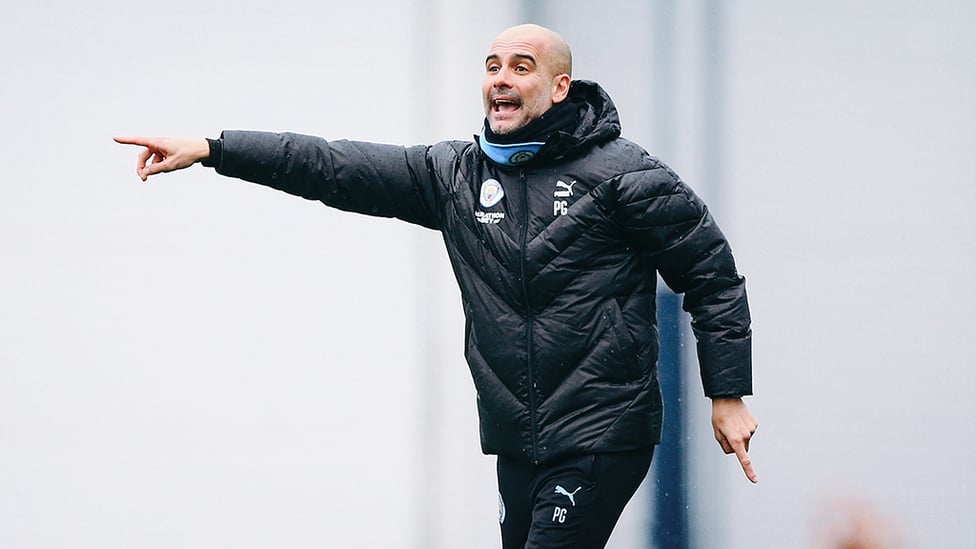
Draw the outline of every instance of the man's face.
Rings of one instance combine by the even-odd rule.
[[[497,134],[507,134],[523,127],[546,112],[554,103],[562,100],[565,96],[557,85],[548,60],[544,42],[529,36],[509,36],[501,35],[491,46],[486,62],[486,69],[483,85],[483,95],[487,120],[492,131]]]

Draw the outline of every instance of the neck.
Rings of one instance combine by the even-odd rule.
[[[481,149],[490,159],[499,164],[509,166],[520,165],[525,163],[532,159],[545,143],[541,141],[532,141],[521,143],[497,143],[492,141],[492,137],[487,136],[491,130],[486,124],[482,131],[479,140],[479,145]]]
[[[520,165],[532,159],[552,135],[560,131],[570,131],[576,126],[579,107],[568,100],[554,105],[540,117],[531,121],[525,126],[507,134],[497,134],[493,132],[486,119],[479,141],[480,149],[496,163],[504,165]]]
[[[532,142],[544,142],[555,132],[572,128],[577,123],[578,107],[569,100],[555,104],[542,115],[520,128],[505,134],[497,134],[491,130],[490,126],[485,121],[484,135],[491,143],[505,145]]]

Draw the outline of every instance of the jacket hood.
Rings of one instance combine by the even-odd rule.
[[[572,82],[567,100],[577,104],[579,108],[579,120],[574,132],[557,132],[547,143],[547,148],[551,147],[556,150],[555,156],[563,156],[579,149],[585,149],[595,145],[615,139],[621,135],[621,126],[617,110],[610,97],[600,85],[592,81],[578,80]]]

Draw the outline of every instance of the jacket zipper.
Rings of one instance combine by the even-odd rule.
[[[520,271],[523,295],[526,306],[526,354],[528,381],[531,441],[531,460],[538,465],[539,460],[538,451],[538,440],[536,388],[533,359],[532,355],[533,339],[532,325],[534,320],[530,298],[526,272],[527,252],[527,237],[529,221],[529,200],[525,170],[520,170],[520,180],[523,198],[522,209],[522,226],[520,242],[521,251],[520,256]]]

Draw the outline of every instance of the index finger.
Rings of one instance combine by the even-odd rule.
[[[732,446],[745,474],[750,481],[754,483],[758,483],[758,478],[752,464],[751,459],[743,442],[740,442]]]
[[[150,146],[153,144],[153,140],[150,138],[139,136],[117,136],[112,139],[121,144],[127,144],[143,146]]]

